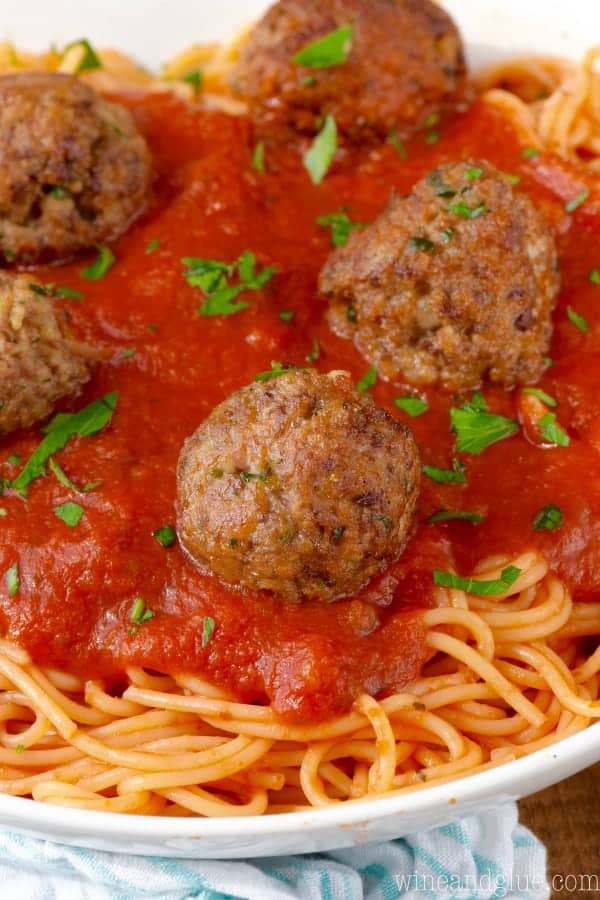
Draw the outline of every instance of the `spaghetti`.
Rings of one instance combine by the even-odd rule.
[[[348,714],[311,725],[288,724],[270,706],[237,702],[230,694],[196,675],[162,675],[129,664],[125,688],[116,695],[100,680],[85,681],[61,670],[37,667],[28,652],[9,640],[0,642],[0,791],[53,804],[113,812],[173,816],[232,816],[281,813],[365,798],[419,790],[516,759],[584,729],[600,716],[600,602],[574,601],[566,581],[553,575],[543,554],[535,551],[486,558],[474,570],[473,577],[495,580],[509,563],[522,571],[509,593],[491,600],[454,589],[436,588],[435,607],[422,613],[430,657],[420,677],[401,692],[378,698],[362,693]],[[581,66],[543,58],[511,62],[482,75],[478,81],[486,103],[499,109],[529,142],[594,171],[600,168],[600,76],[595,70],[600,50],[591,50]],[[198,70],[203,71],[205,98],[229,112],[243,112],[244,106],[227,95],[227,75],[245,37],[243,33],[228,46],[193,46],[167,65],[158,79],[115,50],[99,53],[102,69],[83,75],[101,90],[173,91],[185,99],[193,99],[197,88],[182,79]],[[0,47],[0,72],[36,69],[77,73],[81,48],[33,56],[5,44]]]
[[[511,562],[522,572],[509,594],[494,602],[456,590],[438,589],[438,607],[424,613],[432,657],[420,678],[407,690],[378,700],[363,693],[347,715],[314,725],[291,725],[281,721],[269,707],[242,704],[197,676],[159,676],[131,666],[127,671],[128,685],[121,696],[111,696],[97,680],[85,683],[63,673],[36,668],[27,653],[8,641],[0,644],[0,791],[60,805],[117,812],[175,816],[233,816],[294,811],[349,800],[422,789],[520,757],[577,732],[600,717],[600,650],[587,657],[581,639],[598,633],[598,604],[574,603],[565,585],[551,574],[543,557],[529,551]],[[483,561],[473,573],[479,578],[497,578],[508,560],[495,558]]]

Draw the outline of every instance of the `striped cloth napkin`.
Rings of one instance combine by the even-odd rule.
[[[223,900],[236,897],[245,900],[353,900],[487,900],[493,898],[518,898],[522,900],[548,900],[550,893],[545,874],[546,855],[543,845],[525,828],[518,823],[516,804],[507,804],[492,811],[423,833],[382,844],[367,845],[318,855],[272,858],[247,861],[207,861],[140,857],[68,847],[6,831],[0,834],[0,896],[9,900],[132,900],[143,897],[158,900]]]

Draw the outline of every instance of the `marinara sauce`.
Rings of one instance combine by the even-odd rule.
[[[129,663],[169,673],[198,672],[247,701],[271,702],[287,718],[314,722],[346,709],[362,689],[374,693],[401,688],[417,675],[428,653],[419,611],[431,604],[433,568],[467,573],[481,556],[538,547],[581,599],[599,595],[600,567],[600,287],[588,276],[600,259],[600,191],[596,182],[554,156],[522,156],[523,147],[509,122],[482,102],[439,128],[439,140],[423,132],[404,146],[341,150],[321,186],[313,186],[301,161],[306,145],[265,144],[265,172],[252,169],[254,142],[250,121],[186,105],[168,95],[125,97],[153,151],[157,176],[149,211],[113,247],[117,262],[100,281],[87,281],[80,273],[88,258],[35,272],[31,278],[83,292],[83,300],[55,300],[68,314],[74,331],[106,355],[82,396],[62,408],[73,411],[111,391],[119,391],[118,405],[110,426],[96,436],[72,439],[55,459],[76,486],[101,481],[95,489],[79,495],[49,474],[31,484],[27,499],[8,489],[0,501],[0,572],[18,563],[19,590],[0,582],[0,626],[7,636],[28,648],[36,662],[117,684]],[[522,431],[477,455],[457,454],[448,409],[464,400],[434,388],[419,392],[429,409],[417,418],[406,416],[392,401],[411,392],[409,385],[378,382],[372,390],[375,401],[412,425],[427,465],[449,469],[457,456],[466,466],[466,484],[440,484],[424,476],[415,532],[402,559],[356,597],[329,604],[286,604],[270,596],[228,587],[198,572],[176,544],[164,548],[152,533],[175,522],[176,464],[182,442],[220,400],[278,360],[304,366],[308,355],[322,372],[344,367],[358,380],[370,366],[349,343],[334,337],[325,321],[326,302],[316,292],[318,272],[332,249],[330,229],[316,224],[317,217],[344,210],[354,221],[373,221],[393,190],[403,193],[438,163],[479,156],[521,179],[516,189],[526,191],[554,228],[558,243],[563,287],[556,312],[551,362],[539,386],[557,400],[556,418],[571,437],[569,447],[539,447]],[[243,295],[250,307],[230,316],[199,317],[203,294],[184,280],[182,257],[202,257],[231,263],[247,250],[278,272],[262,290]],[[0,476],[12,480],[42,437],[33,430],[1,441]],[[520,391],[482,386],[489,410],[518,419]],[[477,512],[484,518],[480,525],[458,520],[430,526],[426,520],[440,508]],[[556,531],[533,529],[539,511],[552,503],[560,508],[565,521]],[[77,527],[70,527],[53,512],[66,501],[78,502],[85,510]],[[138,597],[155,616],[135,628],[130,617]],[[564,206],[588,186],[591,194],[570,214]],[[584,332],[567,315],[568,307],[585,320]]]

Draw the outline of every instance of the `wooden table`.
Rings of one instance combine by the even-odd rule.
[[[552,896],[558,900],[583,900],[600,897],[600,764],[555,786],[521,801],[520,806],[521,821],[531,829],[545,844],[548,850],[548,876],[554,890]]]

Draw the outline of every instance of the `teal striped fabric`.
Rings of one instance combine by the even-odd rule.
[[[209,861],[140,857],[87,850],[29,838],[11,831],[0,832],[0,897],[7,900],[125,900],[152,898],[159,900],[228,900],[235,897],[245,900],[394,900],[491,900],[498,897],[519,900],[548,900],[550,893],[545,873],[546,859],[544,846],[518,822],[516,805],[508,804],[477,816],[472,816],[431,831],[382,844],[366,845],[325,854],[243,861]]]

